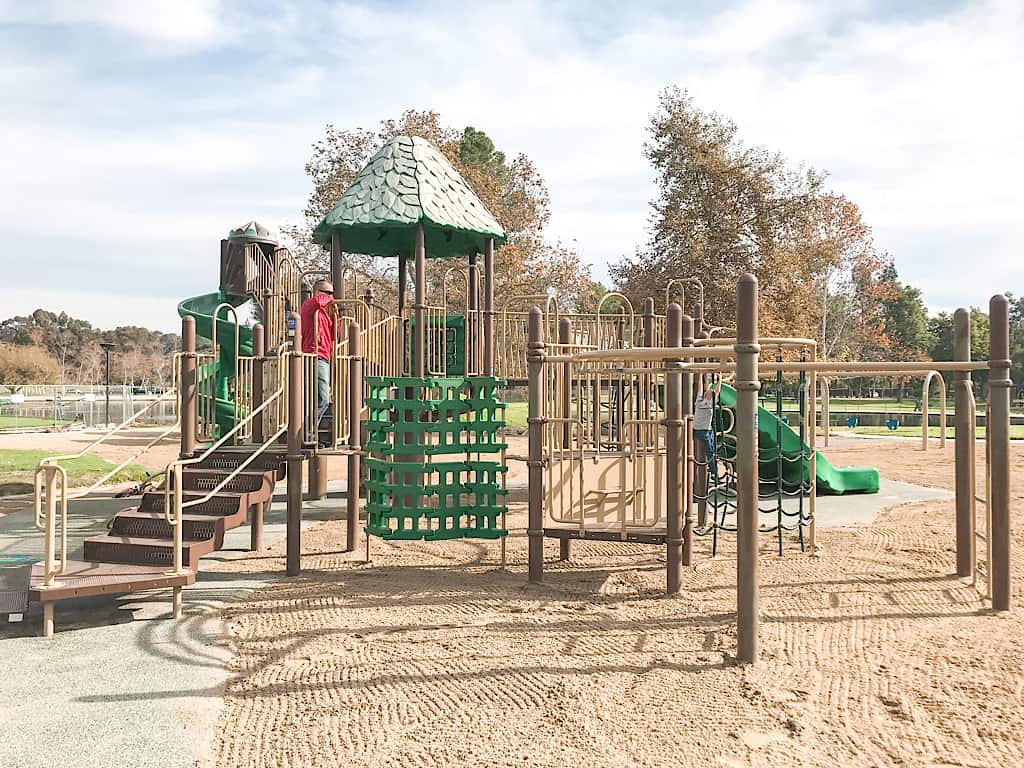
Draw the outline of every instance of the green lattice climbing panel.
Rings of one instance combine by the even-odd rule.
[[[388,539],[407,539],[500,538],[508,533],[500,524],[507,509],[505,500],[503,452],[507,446],[497,436],[504,424],[504,404],[497,399],[498,391],[506,382],[492,377],[419,378],[415,377],[367,377],[369,475],[366,533]]]

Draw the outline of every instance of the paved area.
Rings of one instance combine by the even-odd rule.
[[[169,621],[170,590],[161,590],[115,597],[103,596],[60,602],[56,610],[56,635],[49,641],[41,637],[41,608],[34,604],[21,622],[9,623],[0,615],[0,744],[0,766],[51,768],[59,764],[81,767],[193,768],[212,740],[233,650],[227,624],[220,618],[220,607],[284,576],[280,573],[204,573],[201,568],[197,583],[184,591],[185,620]],[[42,535],[33,528],[30,508],[0,517],[0,590],[17,585],[32,561],[42,557]],[[71,502],[68,557],[81,556],[81,540],[102,530],[108,518],[133,500],[109,498]],[[341,515],[344,508],[344,483],[330,482],[328,500],[304,505],[305,526]],[[284,483],[266,514],[265,544],[284,538]],[[244,525],[227,533],[224,549],[202,561],[246,555],[250,528]]]

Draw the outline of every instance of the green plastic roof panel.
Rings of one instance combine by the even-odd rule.
[[[486,241],[493,238],[496,245],[505,242],[505,231],[443,154],[430,142],[420,137],[396,136],[389,140],[373,157],[334,207],[314,229],[313,241],[325,246],[330,246],[332,232],[340,232],[343,251],[380,256],[414,255],[416,225],[422,222],[425,232],[426,254],[430,259],[466,255],[472,251],[483,251]]]
[[[230,230],[228,236],[228,240],[245,240],[271,243],[276,245],[277,241],[270,230],[253,220]]]

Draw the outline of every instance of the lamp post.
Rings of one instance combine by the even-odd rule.
[[[114,342],[110,341],[101,341],[99,346],[104,350],[105,356],[105,422],[109,427],[110,421],[110,353],[116,346]]]

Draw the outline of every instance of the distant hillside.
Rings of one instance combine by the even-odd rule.
[[[108,330],[98,329],[87,321],[73,318],[65,314],[38,309],[29,315],[13,317],[0,322],[0,383],[69,383],[100,384],[104,382],[104,356],[100,340],[110,340],[116,345],[110,356],[110,375],[112,383],[148,386],[170,386],[173,353],[179,348],[180,338],[177,334],[164,333],[136,326],[121,326]]]

